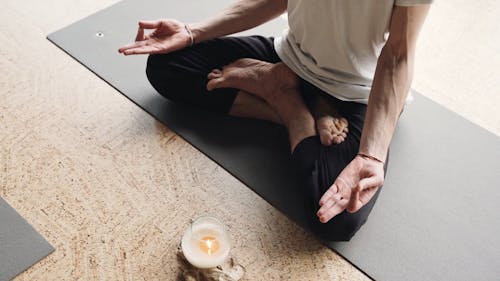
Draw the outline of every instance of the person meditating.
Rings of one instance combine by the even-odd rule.
[[[389,146],[397,121],[406,101],[412,78],[417,37],[433,0],[243,0],[237,2],[218,15],[206,21],[187,24],[171,19],[140,22],[135,42],[120,48],[119,52],[126,55],[149,54],[146,72],[151,85],[167,99],[234,116],[263,119],[285,126],[288,132],[291,152],[291,157],[303,181],[302,190],[309,211],[308,215],[311,229],[322,238],[332,241],[348,241],[367,219],[383,184]],[[278,38],[268,38],[260,36],[236,37],[223,37],[255,27],[280,15],[287,10],[289,28]]]

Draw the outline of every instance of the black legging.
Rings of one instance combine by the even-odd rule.
[[[146,72],[149,80],[153,87],[162,95],[172,101],[190,104],[209,110],[227,114],[233,103],[238,91],[231,88],[217,89],[211,92],[206,91],[207,74],[215,68],[220,68],[240,58],[252,58],[273,63],[281,62],[274,49],[273,38],[267,38],[259,36],[249,37],[226,37],[206,41],[185,49],[167,54],[149,56]],[[349,132],[344,142],[326,147],[321,144],[318,136],[309,137],[301,141],[296,147],[291,157],[303,179],[303,190],[306,200],[310,225],[313,231],[322,238],[331,241],[346,241],[350,239],[366,220],[378,196],[380,189],[371,201],[357,212],[352,214],[345,211],[335,217],[326,224],[320,223],[316,215],[319,205],[319,200],[324,193],[332,184],[339,174],[357,154],[366,110],[366,105],[358,103],[342,101],[328,95],[306,81],[301,80],[300,91],[305,100],[309,100],[318,95],[326,95],[335,104],[339,111],[349,122]]]

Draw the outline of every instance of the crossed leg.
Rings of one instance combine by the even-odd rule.
[[[273,64],[251,59],[241,59],[230,64],[222,70],[214,70],[208,75],[209,81],[207,85],[208,90],[220,88],[236,88],[255,95],[264,100],[272,110],[276,112],[283,124],[288,130],[291,149],[293,151],[296,145],[302,140],[316,134],[314,127],[315,122],[311,114],[302,99],[298,90],[298,79],[292,71],[282,63]]]
[[[226,66],[221,70],[215,68],[208,76],[207,90],[212,90],[220,88],[235,88],[244,91],[246,97],[250,93],[264,101],[268,105],[267,112],[275,112],[281,122],[288,130],[292,152],[300,141],[310,136],[319,134],[324,145],[340,144],[346,138],[348,130],[347,120],[339,115],[338,111],[325,99],[319,96],[315,99],[312,108],[308,108],[302,98],[299,89],[299,79],[294,72],[281,62],[274,64],[253,59],[244,58],[236,61]],[[242,116],[238,110],[232,109],[232,114]],[[261,110],[266,105],[260,105]]]
[[[340,134],[348,132],[345,126],[340,132],[333,123],[343,141],[335,145],[324,146],[320,141],[320,137],[316,136],[316,130],[320,131],[321,111],[310,110],[318,107],[304,102],[307,98],[301,99],[301,94],[311,94],[306,97],[322,94],[320,90],[304,81],[297,82],[297,77],[281,63],[273,48],[272,39],[255,36],[251,37],[227,37],[203,42],[183,50],[163,55],[150,55],[146,72],[149,80],[158,93],[172,101],[191,105],[207,110],[239,116],[263,119],[282,124],[288,128],[293,152],[290,158],[303,182],[302,188],[311,230],[319,236],[331,241],[349,240],[366,220],[375,202],[376,196],[358,212],[351,214],[344,211],[325,224],[320,222],[316,215],[319,199],[330,186],[342,170],[355,156],[358,150],[366,108],[363,104],[346,102],[330,99],[337,106],[337,110],[349,121],[349,133],[345,136]],[[230,75],[223,76],[223,72],[232,69],[228,66],[242,58],[252,58],[266,62],[257,67],[233,67],[234,78],[239,78],[243,70],[247,70],[246,79],[230,79]],[[269,79],[274,83],[262,83]],[[210,74],[215,68],[220,70]],[[215,88],[218,83],[220,88]]]

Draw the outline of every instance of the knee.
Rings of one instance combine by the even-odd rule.
[[[310,228],[314,234],[327,241],[349,241],[357,232],[367,220],[369,214],[374,203],[374,201],[366,205],[355,213],[350,213],[345,210],[331,219],[331,220],[326,223],[320,222],[317,212],[320,207],[319,201],[330,184],[325,185],[326,181],[321,184],[321,179],[315,178],[316,182],[311,185],[314,188],[311,188],[307,199],[309,223]],[[376,200],[376,197],[372,199]]]
[[[329,241],[349,241],[366,221],[367,215],[365,208],[355,213],[350,213],[344,211],[336,216],[326,223],[321,223],[317,215],[317,212],[320,207],[319,203],[320,199],[332,184],[338,174],[336,171],[333,172],[320,165],[317,162],[312,165],[310,172],[306,178],[304,198],[309,202],[305,203],[309,206],[307,209],[311,230],[317,235],[323,239]]]
[[[146,73],[147,78],[155,90],[161,95],[170,100],[178,101],[178,96],[180,91],[177,89],[179,86],[179,77],[176,77],[176,73],[179,72],[175,70],[175,66],[172,61],[166,58],[166,55],[150,55],[147,60]]]
[[[312,227],[312,231],[321,238],[328,241],[349,241],[356,233],[361,227],[365,223],[366,219],[360,218],[354,214],[351,214],[344,211],[336,217],[331,220],[327,223],[322,223],[315,217],[316,222],[313,223]]]
[[[161,62],[160,64],[159,56],[155,55],[149,55],[147,60],[146,71],[146,75],[150,83],[156,88],[156,85],[161,81],[160,77],[162,76],[160,72],[163,72],[163,68]]]
[[[323,239],[329,241],[349,241],[367,221],[381,190],[380,187],[375,194],[368,203],[367,203],[360,209],[354,213],[350,213],[344,210],[343,212],[334,217],[328,223],[321,223],[316,213],[319,208],[317,201],[309,202],[310,221],[309,219],[311,229],[314,233]]]
[[[327,223],[321,223],[316,213],[319,208],[319,200],[330,187],[340,173],[348,164],[357,150],[357,142],[346,140],[343,144],[327,147],[322,146],[318,137],[304,139],[296,148],[292,156],[297,172],[302,179],[303,183],[303,191],[304,199],[306,203],[310,227],[313,232],[320,237],[328,241],[349,241],[365,222],[371,207],[365,208],[355,213],[349,213],[345,211],[333,218]]]

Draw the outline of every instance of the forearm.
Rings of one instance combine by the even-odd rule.
[[[360,148],[359,152],[365,154],[370,155],[384,161],[400,114],[404,106],[411,83],[413,72],[413,52],[395,50],[390,45],[386,45],[383,50],[379,58],[369,99],[365,122],[361,139]]]
[[[241,0],[232,5],[216,16],[208,20],[191,24],[189,25],[193,33],[195,42],[199,42],[231,34],[250,29],[268,21],[280,15],[286,10],[287,4],[287,0],[254,0],[256,1]]]

